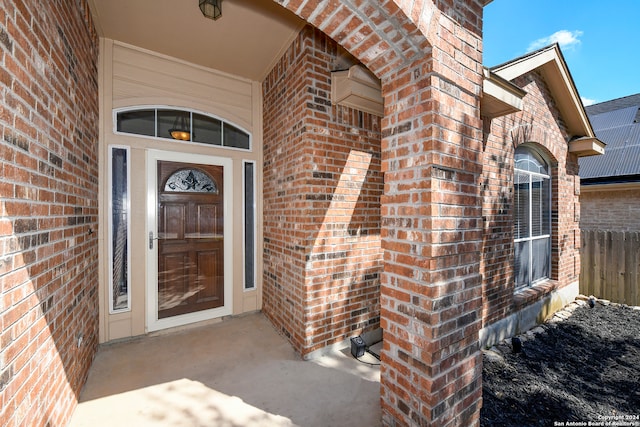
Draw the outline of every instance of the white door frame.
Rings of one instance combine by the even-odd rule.
[[[232,238],[233,222],[233,215],[231,211],[233,204],[232,159],[206,155],[167,151],[153,150],[147,150],[147,227],[145,236],[148,240],[151,232],[153,237],[158,237],[157,216],[157,161],[168,161],[223,166],[223,185],[224,197],[223,204],[224,226],[224,303],[222,307],[160,319],[158,319],[158,295],[157,291],[158,275],[158,263],[157,240],[153,240],[152,249],[148,241],[145,245],[147,252],[146,317],[146,331],[149,332],[179,326],[232,314],[233,278],[233,242]]]

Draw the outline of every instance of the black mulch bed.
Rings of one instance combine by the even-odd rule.
[[[501,352],[485,354],[483,358],[483,406],[481,412],[481,423],[482,427],[505,426],[511,427],[577,425],[607,425],[606,421],[612,421],[614,425],[640,426],[640,332],[640,311],[624,306],[614,305],[603,306],[596,302],[594,309],[584,305],[576,309],[568,319],[542,325],[544,331],[524,341],[521,353],[513,353],[511,343],[496,346]]]

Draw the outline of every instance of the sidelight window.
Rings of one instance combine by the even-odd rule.
[[[130,239],[130,181],[129,148],[125,147],[110,146],[108,159],[109,165],[109,201],[110,213],[108,230],[111,244],[109,250],[109,259],[111,268],[109,292],[109,308],[111,313],[126,311],[130,309],[130,275],[129,271],[130,261],[130,249],[129,245]]]
[[[255,162],[249,161],[244,161],[243,179],[244,187],[243,208],[244,206],[244,290],[254,289],[256,285],[256,206],[255,202],[256,198],[255,185]]]

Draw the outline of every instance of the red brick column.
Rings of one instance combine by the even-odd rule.
[[[382,362],[382,406],[385,425],[406,425],[468,426],[478,424],[481,397],[481,356],[478,346],[482,302],[479,269],[481,242],[481,206],[477,184],[481,168],[481,122],[479,112],[479,76],[469,72],[470,79],[456,82],[431,71],[442,65],[434,65],[431,58],[386,77],[384,87],[387,110],[394,112],[383,120],[383,170],[385,174],[385,193],[382,200],[382,242],[385,253],[381,303],[385,344]]]
[[[482,0],[403,2],[396,1],[322,2],[315,0],[297,0],[280,2],[341,44],[382,79],[386,114],[383,120],[382,169],[385,174],[384,196],[381,202],[381,235],[384,254],[384,271],[381,282],[381,325],[385,330],[381,380],[383,421],[387,425],[469,426],[478,424],[481,395],[481,360],[478,345],[482,301],[479,268],[481,241],[481,205],[478,194],[482,129],[480,117]]]

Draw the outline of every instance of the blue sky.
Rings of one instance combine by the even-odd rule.
[[[500,64],[557,41],[560,46],[579,93],[586,105],[640,93],[640,0],[494,0],[484,8],[484,65],[490,67]]]

